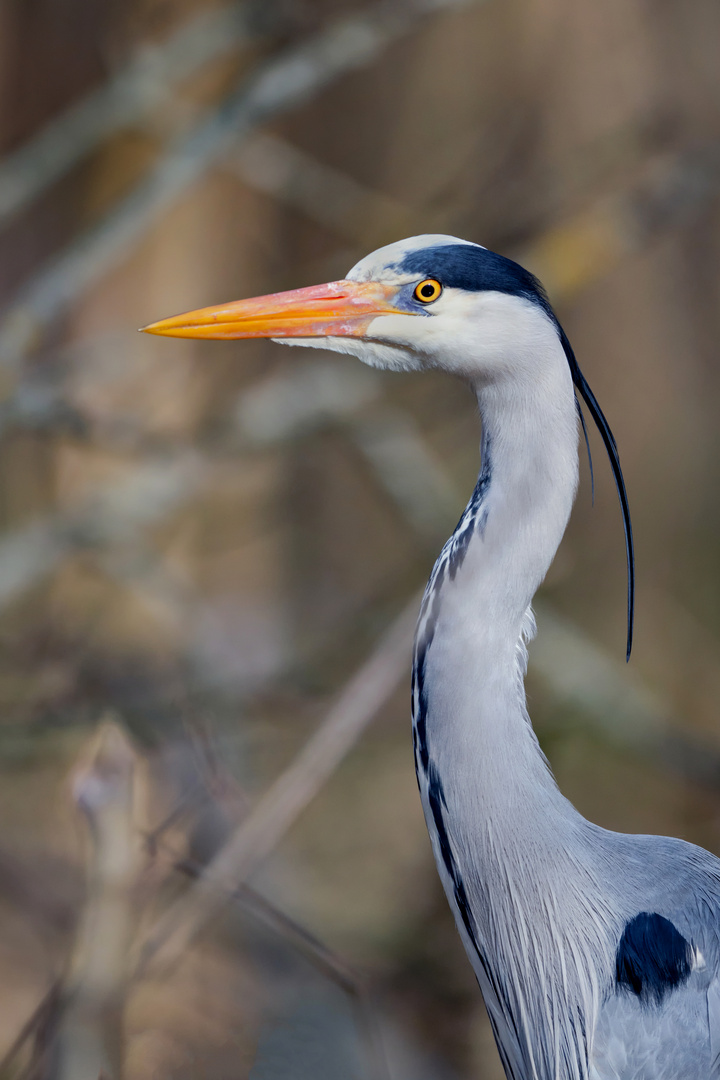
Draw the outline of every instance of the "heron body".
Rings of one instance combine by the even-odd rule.
[[[612,833],[586,821],[560,792],[528,718],[524,688],[527,642],[535,632],[531,601],[547,571],[567,525],[578,480],[578,418],[575,385],[587,399],[615,459],[614,441],[539,284],[518,265],[475,244],[444,236],[420,236],[382,248],[357,264],[343,282],[193,312],[152,325],[150,332],[197,337],[264,337],[355,354],[366,363],[396,371],[441,368],[467,380],[476,394],[482,422],[481,470],[470,501],[434,567],[421,605],[413,658],[413,743],[420,793],[438,869],[462,939],[479,982],[506,1074],[513,1080],[706,1080],[720,1076],[720,861],[700,848],[675,839]]]

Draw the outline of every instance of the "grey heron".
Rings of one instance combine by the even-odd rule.
[[[482,423],[481,469],[466,509],[434,566],[420,611],[414,650],[412,705],[415,762],[423,806],[437,866],[463,942],[480,985],[506,1075],[515,1080],[695,1080],[720,1077],[720,861],[708,852],[678,839],[615,833],[588,822],[560,792],[529,720],[525,696],[526,644],[535,631],[531,603],[565,531],[578,483],[578,389],[599,426],[612,462],[623,511],[628,559],[628,654],[632,636],[633,579],[632,532],[615,440],[539,282],[519,265],[474,243],[443,235],[423,235],[386,246],[362,259],[342,281],[194,311],[145,327],[150,333],[197,338],[272,338],[280,342],[351,353],[370,365],[397,371],[441,369],[467,380],[476,394]]]

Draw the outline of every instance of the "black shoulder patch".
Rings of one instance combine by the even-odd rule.
[[[501,255],[479,246],[467,244],[451,244],[431,247],[409,252],[402,260],[399,268],[405,273],[416,273],[437,278],[444,286],[476,292],[483,291],[495,291],[521,297],[538,305],[556,324],[556,319],[542,285],[534,275],[515,262]]]
[[[671,921],[656,913],[642,912],[627,923],[619,944],[616,957],[616,978],[618,987],[633,993],[645,1003],[659,1005],[669,992],[686,981],[691,973],[693,952],[690,944],[680,933]]]

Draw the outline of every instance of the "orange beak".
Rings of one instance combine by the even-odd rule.
[[[362,337],[371,321],[379,315],[398,312],[391,302],[399,287],[373,282],[357,282],[344,280],[306,288],[268,295],[192,311],[154,323],[142,328],[145,333],[176,337],[218,339],[341,336]]]

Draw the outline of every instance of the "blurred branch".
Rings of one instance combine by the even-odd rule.
[[[381,397],[384,386],[383,377],[376,371],[356,362],[347,364],[335,356],[332,360],[312,358],[296,366],[291,366],[267,378],[257,381],[239,396],[233,417],[242,442],[254,448],[272,447],[312,432],[330,423],[346,421],[365,406],[375,404]]]
[[[39,1003],[22,1026],[19,1032],[0,1061],[0,1076],[4,1077],[17,1075],[14,1071],[10,1071],[18,1056],[30,1039],[33,1039],[34,1047],[33,1059],[28,1068],[19,1073],[23,1080],[37,1080],[37,1069],[39,1065],[42,1072],[46,1070],[39,1060],[47,1049],[48,1036],[55,1026],[61,1005],[62,981],[59,977],[52,984]]]
[[[602,277],[627,255],[639,249],[667,229],[678,225],[717,194],[720,177],[720,143],[714,142],[704,147],[667,153],[646,161],[642,178],[626,189],[605,194],[571,218],[549,226],[512,257],[535,271],[555,300],[570,300],[592,282]],[[416,210],[364,186],[345,173],[319,162],[314,156],[275,136],[260,135],[246,143],[228,161],[245,183],[298,210],[323,227],[330,228],[359,247],[362,253],[391,239],[418,231],[444,231],[446,215],[440,210]]]
[[[589,637],[574,623],[561,617],[543,600],[534,604],[538,618],[539,632],[529,651],[529,666],[543,681],[551,694],[555,707],[553,729],[572,730],[582,720],[582,726],[613,747],[629,752],[694,784],[699,784],[716,793],[720,790],[720,750],[709,743],[680,732],[672,722],[672,715],[644,681],[620,659],[616,659]]]
[[[389,196],[366,187],[345,173],[321,163],[312,155],[275,135],[259,134],[242,146],[228,159],[228,164],[245,184],[303,212],[312,220],[356,244],[371,248],[389,237],[396,238],[414,230],[413,222],[419,215]]]
[[[447,540],[448,530],[453,528],[465,504],[465,500],[445,467],[432,450],[412,415],[402,408],[384,404],[370,413],[359,413],[349,425],[349,435],[370,465],[376,478],[427,548],[434,552]]]
[[[143,45],[121,72],[54,119],[27,143],[0,162],[0,227],[71,169],[80,160],[117,132],[136,123],[152,110],[169,102],[176,86],[207,64],[238,48],[249,35],[247,4],[232,4],[199,15],[189,21],[160,45]]]
[[[90,286],[128,254],[152,223],[257,126],[308,101],[337,78],[368,65],[397,40],[415,28],[421,18],[433,12],[464,5],[474,0],[383,0],[365,14],[340,19],[302,43],[287,49],[263,64],[210,117],[168,149],[160,162],[123,202],[95,228],[80,237],[28,283],[0,322],[0,363],[12,370],[34,346],[44,329]]]
[[[410,211],[381,195],[367,189],[342,172],[327,166],[275,136],[258,135],[243,147],[242,139],[257,121],[251,117],[265,76],[276,75],[282,85],[282,70],[307,47],[301,47],[270,63],[246,86],[246,96],[200,127],[184,148],[196,139],[198,151],[207,158],[197,173],[184,162],[182,147],[176,149],[135,193],[98,228],[68,248],[55,264],[40,272],[0,321],[0,362],[16,363],[29,351],[42,330],[96,278],[112,266],[138,238],[143,229],[215,161],[227,152],[231,166],[245,181],[302,210],[319,223],[346,234],[373,234],[375,216],[378,229],[399,214],[397,229],[415,229]],[[546,284],[554,299],[567,302],[632,252],[699,211],[717,193],[720,176],[720,144],[712,143],[705,148],[668,154],[647,163],[642,181],[625,190],[608,193],[571,219],[547,228],[514,256],[534,270]],[[0,409],[0,432],[16,422],[29,427],[82,426],[83,415],[63,401],[61,389],[35,377],[7,398]],[[221,147],[221,131],[235,123],[229,117],[237,117],[238,128]],[[361,253],[359,246],[348,254],[349,261]],[[315,41],[318,50],[326,38],[323,33]],[[244,409],[243,423],[250,414]]]
[[[195,885],[163,915],[144,942],[140,957],[140,969],[144,970],[150,962],[169,965],[180,956],[188,944],[207,923],[231,893],[248,878],[285,834],[300,813],[324,785],[367,726],[407,674],[419,598],[414,596],[382,638],[372,653],[347,684],[325,720],[290,766],[270,787],[253,811],[205,869]]]
[[[290,939],[322,972],[332,978],[346,993],[353,994],[360,992],[358,975],[353,971],[348,963],[338,956],[314,935],[281,911],[266,898],[245,884],[239,884],[229,895],[254,917],[279,934]],[[197,804],[212,798],[211,792],[199,783],[194,790],[183,795],[160,823],[144,835],[144,841],[149,857],[154,858],[160,850],[170,858],[174,869],[192,880],[197,880],[204,872],[204,864],[196,858],[182,857],[166,838],[166,834],[181,820],[192,813],[192,803]]]
[[[641,249],[659,235],[689,219],[717,195],[720,182],[720,142],[715,141],[703,147],[667,153],[648,162],[641,180],[627,189],[605,195],[569,220],[553,225],[514,256],[540,277],[552,298],[565,300],[573,297],[589,284],[603,276],[627,255]]]
[[[132,895],[139,873],[142,851],[133,817],[133,802],[136,756],[122,728],[114,722],[104,722],[97,733],[90,763],[75,774],[72,795],[88,823],[91,842],[88,869],[88,893],[69,974],[63,993],[64,1000],[57,1040],[57,1064],[52,1080],[121,1080],[123,1051],[123,1015],[128,977],[128,957],[137,918]]]
[[[585,727],[590,726],[608,742],[636,752],[644,752],[668,731],[668,718],[662,704],[637,674],[620,659],[616,660],[583,633],[577,625],[561,617],[544,600],[534,604],[540,632],[529,648],[530,665],[548,687],[556,704],[562,708],[557,711],[561,722],[565,714],[567,726],[571,726],[578,712],[585,718]]]
[[[241,439],[250,445],[265,447],[283,443],[329,424],[340,425],[366,458],[376,478],[426,544],[434,549],[446,539],[448,526],[457,519],[465,502],[447,470],[430,449],[420,429],[408,412],[382,401],[383,376],[356,364],[345,366],[336,360],[312,360],[257,383],[242,394],[236,406],[235,419]]]
[[[371,1080],[390,1080],[376,1014],[365,981],[345,960],[312,933],[277,907],[268,899],[244,883],[228,894],[228,899],[236,902],[247,914],[290,943],[322,974],[352,998],[357,1011],[359,1024],[365,1036],[368,1053]],[[182,801],[146,839],[148,850],[153,856],[159,847],[171,858],[174,869],[195,881],[204,873],[203,864],[194,859],[178,857],[170,844],[163,840],[164,834],[183,812]]]
[[[42,578],[52,572],[66,555],[77,549],[101,547],[111,544],[120,548],[137,540],[138,536],[195,492],[203,476],[202,461],[191,450],[145,462],[133,469],[120,481],[96,493],[75,511],[52,515],[5,535],[0,541],[0,610]]]
[[[313,934],[279,909],[263,896],[248,886],[242,884],[233,894],[233,898],[257,921],[262,923],[278,935],[288,940],[311,964],[352,998],[356,1009],[360,1028],[364,1034],[368,1052],[369,1080],[391,1080],[375,1008],[361,979],[345,961]],[[177,869],[193,878],[198,877],[202,869],[184,859],[175,864]]]
[[[245,884],[240,884],[228,895],[254,918],[281,936],[288,939],[325,975],[334,981],[348,994],[355,995],[361,992],[358,976],[346,961],[338,956],[313,934],[279,909],[266,898]],[[195,860],[178,857],[166,843],[162,847],[167,854],[173,857],[173,868],[194,881],[200,878],[204,870],[203,866]]]

